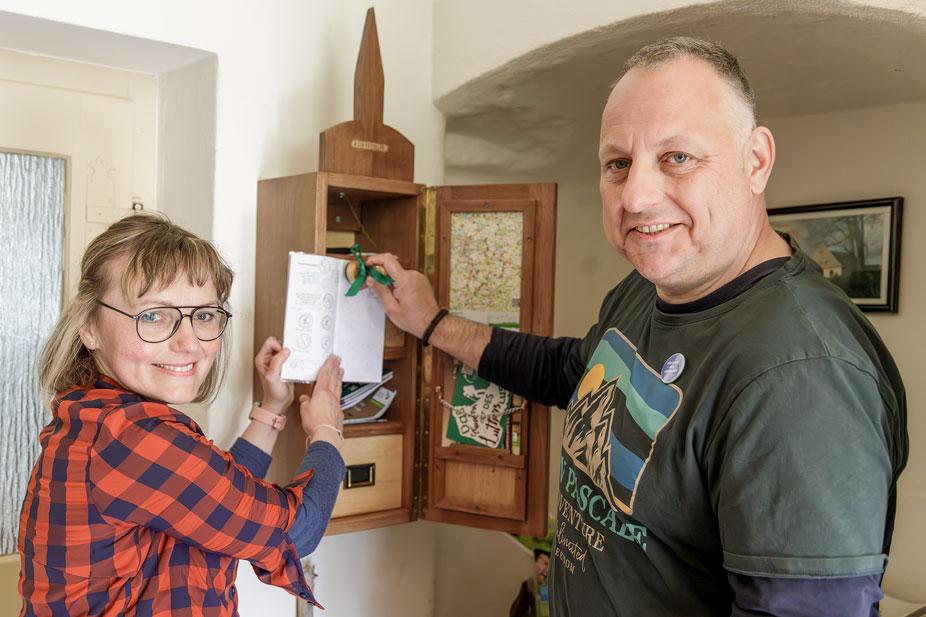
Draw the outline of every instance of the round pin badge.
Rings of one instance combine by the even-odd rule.
[[[665,384],[673,383],[681,374],[685,367],[685,357],[680,353],[674,353],[667,359],[662,368],[661,373],[661,379]]]

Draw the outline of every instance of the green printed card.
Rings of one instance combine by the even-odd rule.
[[[510,392],[478,376],[476,372],[462,365],[457,365],[452,403],[447,433],[448,438],[459,443],[494,448],[504,448],[508,419],[507,413],[512,403],[512,396]]]

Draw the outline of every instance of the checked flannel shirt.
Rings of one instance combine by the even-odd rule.
[[[20,520],[19,548],[22,561],[20,592],[25,601],[22,615],[237,615],[237,596],[234,584],[238,558],[250,561],[260,579],[314,603],[289,533],[312,472],[302,473],[284,489],[255,478],[228,453],[214,446],[191,418],[161,403],[149,402],[102,376],[91,389],[77,388],[60,393],[52,404],[53,420],[40,434],[41,453],[30,478]]]

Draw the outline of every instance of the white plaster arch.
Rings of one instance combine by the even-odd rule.
[[[597,26],[575,16],[567,22],[587,29],[530,49],[493,67],[484,67],[484,59],[523,49],[510,41],[477,39],[481,44],[471,46],[472,65],[484,71],[479,75],[457,72],[455,82],[435,80],[435,102],[447,118],[445,167],[504,167],[516,172],[540,173],[563,164],[557,153],[575,151],[563,144],[587,145],[589,136],[596,134],[602,104],[623,60],[645,43],[673,35],[692,35],[721,42],[739,57],[756,90],[760,117],[800,115],[926,99],[926,1],[869,3],[829,0],[807,2],[747,0],[725,0],[710,3],[655,3],[659,6],[687,4],[656,12],[626,16],[615,21],[606,13]],[[438,20],[435,75],[445,73],[455,54],[445,49],[455,41],[443,41]],[[530,31],[527,41],[545,40],[545,32],[559,33],[561,22],[551,22]],[[587,18],[583,2],[570,6]],[[549,7],[551,3],[531,2],[530,6]],[[506,12],[522,3],[505,3]],[[520,25],[515,19],[507,28],[512,30]],[[588,3],[594,9],[601,9],[600,3]],[[559,11],[565,3],[552,3]]]
[[[842,16],[855,16],[864,20],[900,23],[926,15],[926,3],[921,0],[789,0],[730,2],[726,0],[702,2],[687,0],[651,0],[645,3],[614,2],[610,0],[584,0],[580,2],[566,2],[562,0],[467,0],[434,0],[434,35],[435,41],[433,89],[433,99],[440,101],[464,85],[500,68],[526,59],[538,50],[552,49],[563,43],[575,44],[589,34],[606,36],[656,32],[663,26],[721,19],[727,14],[746,13],[771,17],[795,12],[824,19]]]

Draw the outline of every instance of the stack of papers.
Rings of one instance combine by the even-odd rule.
[[[351,407],[344,410],[344,424],[355,424],[378,421],[385,414],[395,397],[397,391],[388,389],[385,387],[380,387],[372,396]]]
[[[340,401],[342,410],[347,409],[356,405],[361,402],[375,392],[381,386],[393,378],[393,371],[383,369],[381,378],[378,382],[370,383],[343,383]]]

